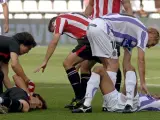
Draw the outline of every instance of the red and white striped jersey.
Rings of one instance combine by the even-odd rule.
[[[76,13],[68,13],[66,14],[62,14],[57,17],[54,23],[54,27],[55,27],[54,33],[66,34],[71,37],[77,39],[79,39],[87,35],[86,34],[87,27],[90,21],[90,19],[80,14]]]
[[[8,0],[0,0],[0,4],[6,3]]]
[[[121,13],[122,11],[122,2],[121,4],[122,0],[94,0],[94,4],[92,14],[92,16],[90,17],[95,18],[111,13]]]

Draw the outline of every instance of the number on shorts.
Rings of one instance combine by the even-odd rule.
[[[115,41],[111,41],[112,47],[114,49],[116,49],[116,42]]]

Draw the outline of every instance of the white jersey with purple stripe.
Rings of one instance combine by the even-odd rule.
[[[152,96],[141,94],[139,94],[140,106],[139,110],[137,111],[160,111],[160,100],[158,100],[152,97]]]
[[[106,32],[112,31],[113,34],[117,43],[121,46],[131,49],[137,46],[138,47],[145,51],[146,46],[148,41],[148,36],[147,29],[141,21],[134,17],[126,15],[116,14],[108,14],[96,19],[101,19],[105,20],[106,24]],[[94,23],[94,19],[93,22],[91,23]],[[96,23],[96,20],[95,21]]]
[[[0,0],[0,4],[3,4],[7,2],[7,0]]]

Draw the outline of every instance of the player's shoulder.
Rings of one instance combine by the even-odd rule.
[[[11,37],[0,35],[0,42],[5,44],[8,43],[12,42],[12,37]]]

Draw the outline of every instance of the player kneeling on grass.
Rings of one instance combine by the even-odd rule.
[[[95,67],[92,73],[92,75],[89,81],[87,86],[87,90],[84,104],[80,107],[77,109],[72,110],[72,113],[87,113],[92,112],[92,110],[91,103],[96,92],[100,84],[100,86],[105,102],[105,111],[114,112],[123,112],[127,99],[126,92],[128,91],[124,91],[123,93],[118,92],[115,88],[112,81],[111,80],[106,73],[105,69],[102,67]],[[150,96],[146,94],[138,94],[137,89],[137,81],[136,74],[134,68],[130,71],[129,72],[133,74],[127,77],[130,78],[126,80],[125,83],[128,87],[134,87],[134,92],[132,102],[133,100],[133,106],[131,111],[129,112],[142,111],[160,111],[160,102],[159,97],[155,96]],[[100,81],[99,83],[95,84],[93,79],[99,79]],[[103,110],[104,112],[104,109]]]
[[[25,83],[19,76],[15,75],[14,74],[13,78],[15,82],[18,87],[14,87],[7,90],[3,93],[0,96],[0,113],[4,114],[8,112],[28,112],[29,110],[42,109],[47,109],[47,106],[45,101],[39,94],[35,93],[31,94],[30,89],[29,90]]]

